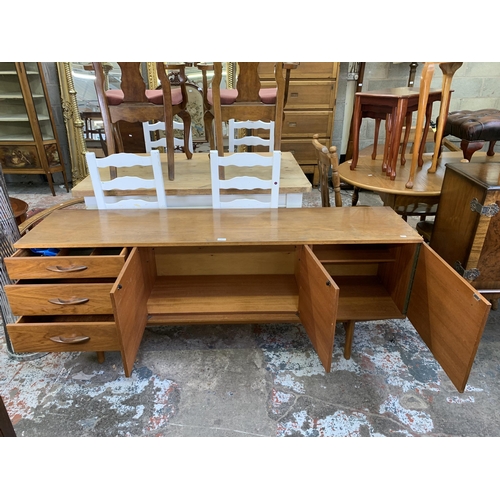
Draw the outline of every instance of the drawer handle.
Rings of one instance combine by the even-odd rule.
[[[295,98],[297,98],[299,94],[297,93],[299,92],[292,92],[290,95],[290,97]]]
[[[82,271],[88,268],[86,267],[88,266],[83,266],[71,265],[67,267],[57,266],[50,266],[46,268],[49,271],[64,273],[69,272],[73,272]]]
[[[58,305],[71,305],[82,304],[87,302],[90,300],[87,298],[72,297],[68,299],[55,298],[49,299],[48,298],[48,302]]]
[[[57,336],[55,337],[51,337],[50,340],[57,343],[70,344],[75,344],[82,343],[86,342],[90,340],[90,337],[86,336],[81,336],[67,337]]]
[[[288,122],[288,126],[291,127],[295,127],[297,126],[297,122]]]

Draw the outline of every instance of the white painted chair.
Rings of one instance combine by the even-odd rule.
[[[218,151],[211,150],[210,155],[211,178],[212,184],[212,205],[214,209],[229,208],[278,208],[281,155],[281,151],[275,151],[269,155],[265,155],[254,153],[233,153],[222,157],[218,155]],[[238,168],[244,168],[247,172],[251,170],[253,175],[244,175],[238,176],[230,175]],[[263,193],[245,193],[242,191],[256,190],[264,190]],[[220,167],[224,169],[224,180],[220,179]],[[237,190],[236,194],[227,192],[226,190]],[[232,167],[230,173],[226,167]]]
[[[256,146],[261,145],[267,147],[269,152],[274,152],[274,121],[265,122],[260,120],[254,121],[237,121],[231,118],[228,122],[229,152],[236,152],[239,145]],[[254,135],[245,135],[242,137],[238,137],[238,132],[241,130],[257,130],[260,129],[269,130],[269,138],[267,139]]]
[[[98,209],[126,209],[149,208],[167,208],[166,196],[160,157],[160,153],[156,150],[152,150],[149,155],[142,156],[130,153],[119,153],[97,159],[94,153],[86,152],[86,158],[93,187],[97,206]],[[135,173],[139,170],[144,173],[144,177],[128,175],[122,176],[118,175],[112,180],[103,179],[100,171],[114,167],[118,170],[122,168],[141,167]],[[124,196],[117,196],[106,192],[113,191],[134,191],[139,189],[156,190],[156,197],[151,195],[143,196],[138,195]]]
[[[157,123],[143,122],[143,129],[146,152],[151,152],[153,148],[163,147],[166,151],[167,146],[166,143],[166,137],[162,137],[156,140],[152,140],[152,132],[159,131],[165,131],[165,122],[158,121]],[[184,123],[173,121],[173,129],[176,130],[184,131]],[[184,147],[184,139],[174,137],[174,147]],[[190,129],[188,145],[190,153],[194,153],[193,144],[192,133]]]

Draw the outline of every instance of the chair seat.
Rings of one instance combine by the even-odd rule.
[[[124,101],[124,95],[123,91],[118,89],[110,90],[105,92],[109,105],[113,106],[122,104]],[[163,93],[161,89],[159,90],[146,90],[145,93],[147,98],[150,103],[159,105],[163,105]],[[178,105],[183,102],[182,94],[182,90],[179,88],[175,88],[171,90],[172,100],[172,105]]]
[[[276,104],[277,88],[269,88],[267,89],[259,89],[259,96],[262,103],[267,104]],[[238,89],[221,89],[220,92],[222,105],[229,105],[234,104],[237,98],[238,94]],[[212,96],[212,91],[210,88],[207,92],[207,98],[210,105],[213,105]]]

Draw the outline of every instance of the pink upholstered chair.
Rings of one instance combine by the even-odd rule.
[[[103,120],[107,146],[109,155],[119,152],[124,152],[119,126],[120,121],[131,122],[162,121],[166,123],[167,156],[168,160],[168,174],[169,180],[174,180],[174,147],[173,116],[178,115],[184,122],[184,151],[188,159],[192,158],[192,153],[189,147],[189,138],[191,123],[191,118],[186,109],[188,98],[185,82],[184,64],[168,65],[162,62],[157,63],[157,71],[162,89],[147,90],[143,77],[140,71],[141,62],[118,62],[121,69],[121,89],[106,90],[104,71],[100,62],[93,62],[96,77],[95,86]],[[172,89],[167,75],[166,70],[174,70],[179,71],[180,86]]]
[[[284,109],[291,70],[298,66],[294,63],[275,63],[275,73],[276,87],[262,89],[258,72],[258,62],[238,62],[237,84],[235,89],[220,88],[222,77],[222,62],[216,62],[212,64],[197,64],[198,68],[201,69],[203,78],[204,116],[205,131],[212,151],[217,148],[219,155],[223,154],[222,122],[226,122],[230,119],[241,120],[275,121],[275,133],[274,150],[278,152],[281,148],[281,135]],[[206,72],[213,70],[213,78],[210,86]],[[215,138],[213,131],[213,124],[215,120]]]

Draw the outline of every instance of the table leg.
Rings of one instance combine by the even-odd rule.
[[[412,117],[412,113],[410,113],[406,116],[405,129],[405,133],[402,146],[401,155],[401,165],[403,166],[406,162],[406,160],[405,155],[411,128]]]
[[[396,169],[398,158],[399,148],[402,131],[403,121],[406,117],[407,111],[407,106],[408,102],[407,99],[399,99],[396,108],[393,109],[393,113],[392,123],[390,160],[389,159],[390,171],[388,174],[393,181],[396,176]]]
[[[391,114],[387,114],[386,117],[386,127],[385,125],[386,136],[384,148],[384,152],[382,164],[382,172],[387,172],[388,168],[390,168],[390,153],[391,149],[390,147],[392,127],[392,123]]]
[[[420,149],[422,141],[424,119],[427,108],[428,97],[430,89],[430,83],[431,83],[434,71],[434,63],[425,63],[422,72],[421,76],[419,97],[417,119],[414,144],[414,151],[412,157],[412,161],[408,180],[405,186],[409,189],[413,188],[415,174],[418,162],[418,153]]]
[[[362,117],[361,112],[361,100],[360,96],[355,96],[355,102],[353,116],[353,154],[350,169],[353,170],[355,169],[359,156],[359,135]]]

